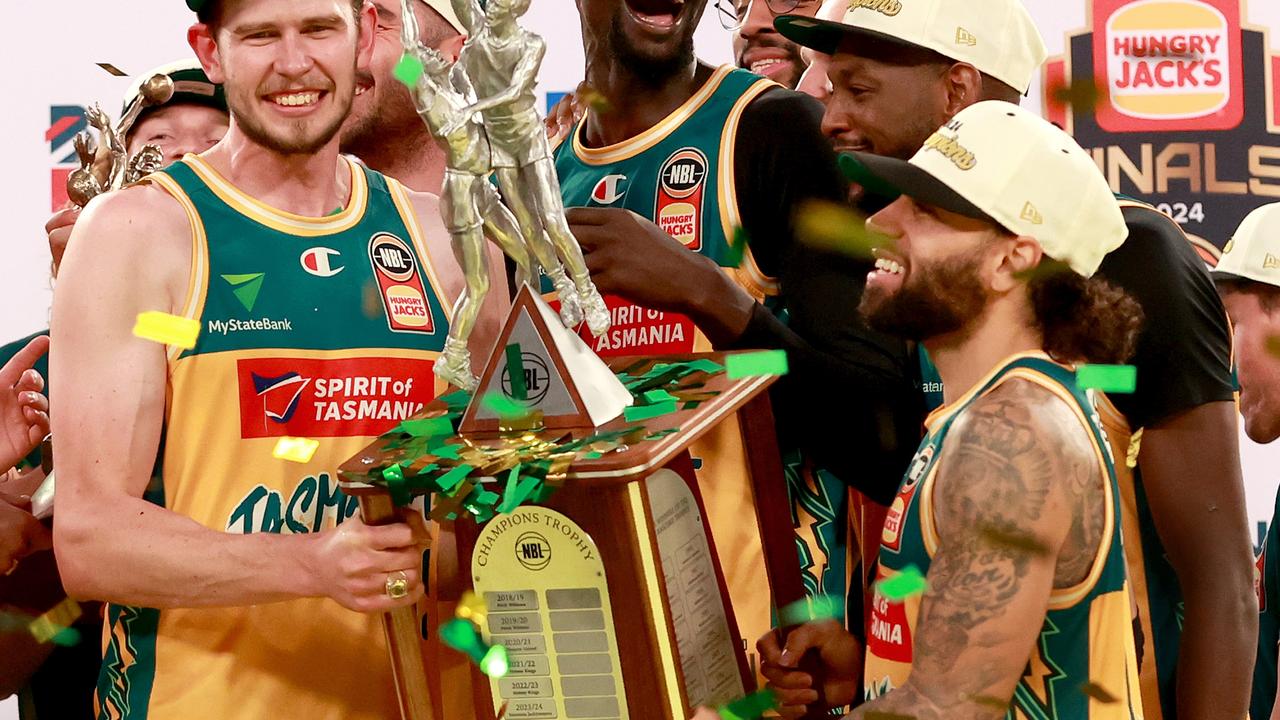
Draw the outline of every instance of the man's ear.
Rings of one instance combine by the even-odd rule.
[[[455,34],[442,41],[436,49],[446,58],[452,62],[456,62],[467,37],[462,34]]]
[[[222,70],[213,28],[203,23],[198,23],[191,26],[188,30],[188,41],[210,81],[216,84],[223,84],[226,78]]]
[[[374,40],[377,27],[377,11],[374,5],[366,0],[360,10],[358,19],[357,56],[357,68],[368,68],[371,64],[374,46]]]
[[[948,69],[944,78],[946,93],[945,117],[953,117],[966,108],[982,100],[982,87],[983,83],[980,71],[975,67],[966,63],[955,63]]]
[[[1003,251],[992,279],[992,289],[999,293],[1009,292],[1028,280],[1037,270],[1044,259],[1043,249],[1035,239],[1028,236],[1009,236],[1003,242]]]

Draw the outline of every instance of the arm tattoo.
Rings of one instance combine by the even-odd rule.
[[[994,684],[1011,689],[1009,661],[1001,666],[990,661],[1006,655],[1010,643],[1028,635],[1030,621],[1038,632],[1043,619],[1027,616],[1025,603],[1016,614],[1006,617],[1011,604],[1023,591],[1036,592],[1026,581],[1040,555],[1054,555],[1055,586],[1073,585],[1070,575],[1087,575],[1101,531],[1102,513],[1096,482],[1101,475],[1078,421],[1064,403],[1037,386],[1016,380],[1007,382],[969,407],[953,427],[935,483],[933,502],[940,546],[928,573],[930,589],[920,608],[912,673],[906,686],[867,706],[869,712],[906,712],[919,719],[1004,717],[987,694]],[[995,542],[992,537],[1025,538],[1025,542]],[[1044,568],[1041,560],[1039,592],[1044,592]],[[1096,497],[1098,506],[1080,499],[1088,493]],[[1072,565],[1069,569],[1056,559],[1059,554]]]

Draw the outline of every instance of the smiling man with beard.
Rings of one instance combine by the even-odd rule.
[[[772,636],[761,641],[765,670],[789,718],[817,699],[809,675],[795,671],[795,659],[816,647],[824,660],[826,699],[835,706],[853,701],[861,674],[868,702],[847,716],[855,720],[907,717],[930,720],[1036,717],[1052,720],[1129,720],[1142,717],[1115,467],[1096,407],[1097,393],[1078,387],[1075,370],[1079,363],[1124,363],[1132,352],[1143,315],[1132,298],[1094,275],[1104,256],[1122,243],[1128,233],[1121,210],[1090,156],[1060,129],[1009,103],[990,101],[972,105],[935,132],[909,161],[858,153],[845,166],[857,180],[901,195],[867,222],[886,238],[860,308],[872,325],[922,343],[936,359],[946,386],[945,405],[928,417],[926,436],[902,479],[881,538],[878,577],[883,580],[920,572],[928,583],[922,592],[899,594],[877,589],[863,667],[861,647],[833,621],[808,624],[789,634],[785,654]]]
[[[94,199],[75,229],[54,300],[51,371],[60,388],[55,401],[58,482],[55,551],[69,594],[108,602],[98,689],[99,717],[127,720],[205,717],[256,719],[279,713],[322,720],[377,720],[397,715],[396,693],[379,612],[415,604],[423,595],[421,568],[427,533],[421,514],[406,511],[398,522],[372,527],[361,522],[356,501],[337,486],[337,466],[434,397],[431,371],[448,331],[449,311],[463,284],[434,196],[410,193],[400,183],[339,156],[337,133],[352,106],[357,65],[369,62],[376,16],[361,0],[186,0],[199,19],[187,36],[211,81],[223,84],[232,121],[222,141],[123,190]],[[202,330],[192,345],[135,329],[141,314],[153,311],[188,320]],[[284,436],[317,438],[311,457],[285,460],[275,451]],[[495,315],[484,320],[482,336],[497,329]]]
[[[400,34],[403,26],[401,3],[397,0],[372,0],[377,16],[372,55],[367,68],[358,69],[356,79],[356,94],[350,115],[340,134],[342,152],[354,155],[371,168],[396,179],[412,190],[439,194],[445,170],[445,155],[419,116],[406,86],[394,78],[393,71],[404,52]],[[465,30],[447,0],[411,0],[420,33],[419,42],[455,61],[465,39]]]
[[[774,26],[774,18],[785,14],[805,16],[812,16],[819,10],[820,0],[740,0],[737,5],[738,16],[742,24],[735,34],[733,40],[734,56],[738,67],[769,78],[789,89],[795,89],[807,66],[799,45],[779,33]]]

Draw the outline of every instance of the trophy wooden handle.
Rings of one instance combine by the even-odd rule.
[[[419,625],[415,606],[408,606],[395,609],[383,615],[383,621],[402,720],[434,720],[428,681],[420,648]],[[361,495],[359,499],[362,518],[367,525],[382,525],[397,521],[396,511],[389,495],[383,494]]]
[[[745,450],[751,469],[751,480],[767,575],[775,606],[780,609],[806,599],[791,517],[791,500],[787,490],[784,472],[776,446],[776,431],[767,393],[755,398],[742,408],[739,415]],[[813,678],[818,700],[808,707],[804,720],[816,720],[830,716],[823,690],[824,674],[820,658],[816,651],[810,651],[801,659],[800,668]],[[778,633],[783,645],[792,627],[781,627]]]

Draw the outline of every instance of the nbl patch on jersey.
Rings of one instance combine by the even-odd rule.
[[[908,509],[922,481],[931,466],[935,453],[935,448],[931,443],[916,455],[904,478],[903,484],[886,516],[883,527],[881,541],[884,547],[896,552],[900,550],[903,524]]]
[[[702,250],[701,225],[705,189],[709,166],[705,153],[694,147],[685,147],[673,153],[662,165],[658,181],[654,219],[662,230],[692,251]]]
[[[413,332],[431,334],[436,331],[421,274],[414,254],[406,242],[388,233],[378,233],[370,239],[369,254],[390,330],[397,332]]]
[[[239,399],[241,439],[288,436],[299,437],[359,437],[379,435],[419,411],[434,398],[433,360],[383,357],[329,359],[307,358],[251,358],[238,360],[236,370]]]

